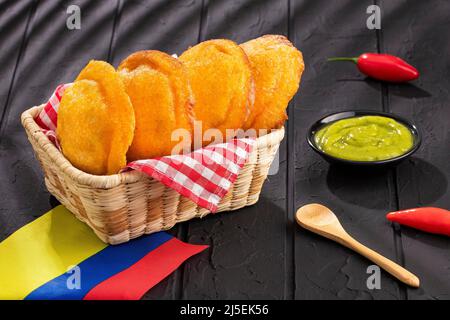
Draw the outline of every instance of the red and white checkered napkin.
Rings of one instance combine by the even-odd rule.
[[[51,142],[61,151],[61,148],[55,132],[57,124],[57,114],[60,102],[63,94],[66,89],[72,85],[72,83],[67,84],[63,84],[58,86],[53,93],[46,104],[42,111],[38,115],[35,119],[36,122]]]
[[[198,149],[188,154],[167,156],[152,159],[140,160],[131,162],[122,171],[133,169],[144,173],[159,181],[208,210],[215,212],[220,201],[226,194],[236,179],[241,169],[246,162],[256,140],[252,138],[238,138],[225,143],[217,144]],[[64,92],[71,84],[65,84],[57,87],[47,103],[35,120],[50,140],[60,149],[55,132],[57,124],[57,114],[61,98]]]

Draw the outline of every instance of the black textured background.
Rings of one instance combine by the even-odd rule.
[[[427,205],[450,208],[450,194],[448,190],[450,133],[449,129],[450,47],[450,1],[439,0],[425,1],[273,0],[209,0],[149,1],[139,0],[40,0],[0,0],[0,241],[55,205],[44,186],[41,172],[19,121],[21,111],[45,101],[57,84],[71,81],[90,59],[104,59],[116,65],[131,52],[142,49],[157,49],[179,54],[187,47],[205,39],[224,37],[240,42],[268,33],[286,34],[304,54],[306,68],[299,93],[289,107],[286,137],[280,149],[280,172],[266,181],[259,203],[251,207],[181,224],[171,231],[185,241],[211,244],[210,249],[191,259],[173,274],[145,295],[145,299],[249,299],[253,298],[298,299],[450,299],[450,239],[390,225],[384,216],[390,210]],[[305,141],[306,129],[318,118],[326,113],[350,108],[392,111],[416,122],[424,136],[423,146],[414,157],[390,171],[358,173],[331,167],[309,149]],[[368,261],[338,245],[301,229],[293,223],[295,208],[310,202],[321,202],[331,207],[351,234],[366,244],[407,267],[421,278],[421,288],[415,290],[407,288],[383,272],[380,290],[368,290],[366,285]],[[403,57],[422,71],[420,79],[409,85],[389,85],[366,79],[351,64],[325,63],[325,57],[340,55],[354,56],[367,51],[386,52]],[[377,31],[366,29],[366,7],[374,2],[382,8],[382,29]],[[81,30],[68,31],[66,27],[66,8],[72,4],[80,5],[82,12]]]

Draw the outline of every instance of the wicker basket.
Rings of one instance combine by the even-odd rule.
[[[45,183],[49,191],[79,219],[89,225],[102,241],[112,244],[119,244],[142,235],[169,229],[179,222],[207,215],[210,211],[198,206],[189,199],[182,196],[172,189],[167,187],[158,181],[136,171],[131,171],[119,174],[107,176],[100,176],[88,174],[75,168],[48,139],[41,131],[34,119],[43,107],[43,105],[25,111],[22,115],[21,119],[29,140],[45,174]],[[228,193],[219,203],[218,212],[234,210],[257,203],[262,186],[280,143],[284,136],[283,127],[259,138],[245,165],[239,174],[237,179]]]

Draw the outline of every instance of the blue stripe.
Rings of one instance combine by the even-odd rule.
[[[165,232],[159,232],[150,235],[144,236],[126,243],[107,247],[101,251],[85,260],[78,265],[81,285],[79,289],[75,288],[70,289],[68,284],[73,284],[74,274],[73,272],[63,274],[44,284],[30,293],[25,299],[26,300],[54,299],[69,300],[81,300],[93,288],[103,281],[128,268],[144,257],[148,253],[174,237]]]

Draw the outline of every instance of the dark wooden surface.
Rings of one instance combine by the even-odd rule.
[[[450,137],[449,76],[450,1],[375,1],[382,9],[382,30],[367,30],[366,25],[366,8],[374,1],[242,0],[225,1],[205,0],[154,1],[150,0],[66,0],[0,0],[0,241],[56,204],[45,189],[40,169],[18,119],[22,111],[45,100],[57,84],[71,81],[90,59],[104,59],[116,65],[131,52],[142,49],[157,49],[179,54],[187,47],[206,39],[224,37],[240,42],[268,33],[286,34],[304,54],[306,68],[299,93],[289,107],[286,137],[280,149],[280,168],[278,174],[267,178],[259,203],[251,207],[181,224],[169,232],[188,242],[211,244],[210,249],[192,259],[145,295],[145,299],[267,299],[450,299],[450,239],[392,225],[385,220],[385,214],[390,210],[427,205],[450,208],[450,193],[448,189]],[[375,172],[358,172],[330,166],[308,148],[305,139],[306,131],[313,121],[327,113],[346,109],[365,109],[382,110],[400,114],[416,122],[423,134],[424,144],[415,156],[393,169]],[[348,250],[299,228],[292,220],[297,207],[310,202],[320,202],[331,207],[351,234],[366,244],[407,267],[421,278],[421,289],[409,289],[383,272],[380,290],[369,290],[366,285],[368,261]],[[356,55],[364,51],[392,53],[404,57],[422,72],[420,79],[409,85],[388,85],[367,79],[349,64],[327,64],[324,58],[339,55]],[[82,13],[81,30],[66,29],[66,8],[72,4],[79,5]]]

